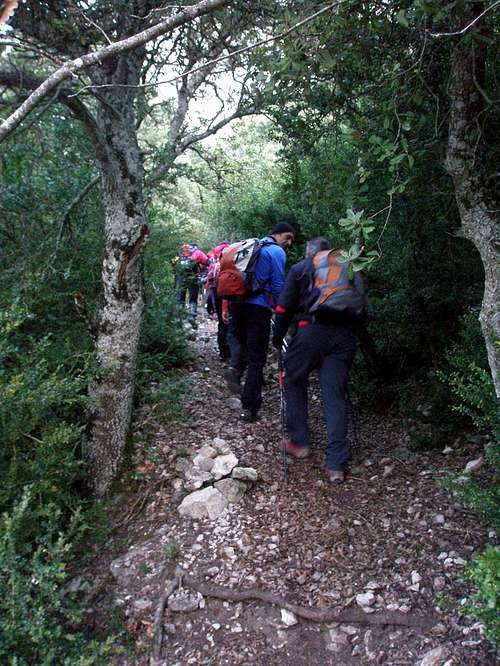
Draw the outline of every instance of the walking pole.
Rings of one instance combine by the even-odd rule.
[[[285,436],[286,404],[284,394],[284,388],[283,379],[284,375],[283,362],[283,353],[287,348],[287,344],[284,340],[282,347],[278,352],[278,382],[280,394],[280,409],[281,431],[281,445],[283,469],[283,477],[286,484],[288,481],[288,466],[285,445],[286,440]]]

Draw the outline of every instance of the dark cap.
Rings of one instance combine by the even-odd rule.
[[[278,234],[287,233],[291,233],[295,235],[295,230],[289,223],[285,222],[279,222],[273,227],[271,231],[271,235]]]

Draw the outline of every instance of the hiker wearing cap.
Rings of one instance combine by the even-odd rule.
[[[350,312],[348,308],[338,311],[317,308],[311,312],[312,303],[317,302],[317,290],[315,280],[317,259],[327,261],[334,251],[329,252],[330,244],[325,238],[315,238],[308,242],[305,259],[291,267],[277,305],[272,344],[280,351],[286,332],[293,322],[296,327],[296,333],[292,338],[284,359],[284,385],[286,409],[286,427],[288,438],[284,445],[286,453],[297,458],[305,458],[309,455],[308,411],[307,389],[309,376],[314,370],[318,370],[328,439],[325,470],[328,480],[334,483],[343,483],[346,464],[351,456],[351,444],[347,438],[347,413],[346,392],[349,373],[356,350],[355,328],[358,315]],[[361,277],[356,275],[356,298],[361,298],[364,307],[364,291],[362,295]]]
[[[205,286],[207,302],[207,310],[209,314],[215,313],[218,321],[217,338],[220,359],[224,361],[228,360],[230,356],[230,350],[228,340],[228,331],[229,327],[228,322],[224,320],[222,309],[222,300],[217,295],[216,285],[220,263],[220,259],[223,252],[229,245],[228,241],[223,241],[207,254],[211,259]]]
[[[257,421],[257,415],[262,403],[263,369],[266,362],[270,333],[271,317],[284,284],[286,257],[285,248],[291,245],[295,237],[295,230],[289,223],[284,221],[275,225],[268,236],[260,239],[261,246],[255,265],[255,279],[259,286],[258,292],[241,300],[230,303],[231,329],[238,344],[231,358],[231,367],[227,369],[226,378],[232,390],[239,390],[241,378],[246,367],[246,374],[241,396],[243,411],[241,418],[247,422]]]
[[[186,296],[188,293],[190,318],[193,326],[195,323],[197,312],[199,289],[200,283],[199,278],[203,269],[208,267],[209,260],[207,256],[200,250],[196,244],[190,243],[181,246],[178,260],[176,266],[176,281],[175,286],[177,297],[177,301],[180,306],[185,306]]]

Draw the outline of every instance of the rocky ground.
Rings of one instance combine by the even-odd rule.
[[[214,342],[214,322],[202,321],[196,343],[200,357],[189,372],[189,391],[183,399],[188,418],[162,425],[153,407],[142,415],[141,428],[149,437],[136,462],[136,473],[143,481],[137,492],[121,494],[113,509],[114,530],[108,544],[92,555],[97,595],[89,612],[97,626],[111,611],[126,618],[122,634],[124,653],[113,662],[122,665],[254,664],[271,665],[419,664],[423,666],[495,664],[495,653],[484,637],[481,625],[459,611],[469,589],[457,579],[466,561],[483,549],[489,537],[473,513],[462,506],[438,482],[439,478],[464,469],[467,463],[481,454],[481,443],[451,450],[413,453],[408,447],[408,437],[398,420],[366,414],[359,415],[359,434],[347,483],[336,488],[327,483],[323,474],[324,438],[319,395],[313,381],[311,389],[311,422],[314,450],[310,459],[289,462],[289,480],[284,483],[280,447],[280,424],[275,362],[270,358],[262,417],[256,424],[240,423],[238,405],[226,387]],[[200,484],[191,474],[193,457],[209,445],[212,457],[235,455],[239,467],[256,469],[258,482],[244,481],[242,490],[207,517],[201,507],[195,519],[179,514],[180,502]],[[301,608],[323,610],[326,617],[312,620],[301,618]],[[237,591],[260,589],[262,597],[239,601]],[[267,596],[283,597],[273,606]],[[200,482],[213,487],[213,477]],[[167,598],[165,590],[176,590]]]

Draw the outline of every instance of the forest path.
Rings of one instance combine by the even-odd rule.
[[[147,483],[146,490],[120,499],[114,543],[124,544],[119,557],[102,554],[102,565],[112,570],[112,603],[125,611],[128,636],[134,640],[133,655],[119,660],[120,664],[162,664],[170,666],[190,664],[327,665],[362,664],[486,665],[496,663],[493,651],[482,635],[478,623],[452,609],[440,611],[436,608],[437,594],[458,603],[468,590],[455,580],[465,561],[484,547],[485,534],[477,519],[436,482],[436,478],[462,470],[468,460],[458,450],[447,456],[438,451],[414,454],[407,447],[408,438],[396,420],[363,413],[359,419],[359,437],[347,482],[342,486],[330,486],[323,475],[324,433],[318,391],[312,382],[310,416],[314,450],[310,459],[289,462],[289,482],[284,484],[280,451],[279,400],[275,357],[269,358],[261,421],[254,424],[241,423],[223,379],[223,367],[216,354],[214,321],[202,318],[195,343],[200,356],[189,372],[190,387],[183,404],[189,419],[163,424],[159,423],[160,404],[144,414],[139,435],[149,433],[149,443],[141,448],[135,467]],[[220,518],[194,520],[180,516],[177,509],[183,495],[175,467],[180,457],[194,453],[217,437],[224,439],[243,467],[256,468],[260,481]],[[205,584],[239,589],[260,588],[302,606],[352,609],[369,622],[321,623],[299,619],[293,627],[284,624],[280,608],[256,600],[236,603],[205,596],[200,609],[185,613],[168,610],[163,614],[161,659],[150,659],[159,638],[154,635],[154,618],[166,581],[173,579],[176,564]],[[409,626],[373,625],[373,617],[393,611],[408,619]],[[372,604],[366,614],[358,608],[361,600]],[[421,618],[430,622],[427,628],[412,626]]]

